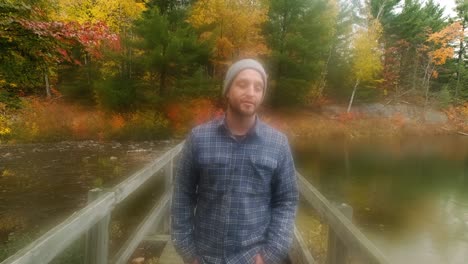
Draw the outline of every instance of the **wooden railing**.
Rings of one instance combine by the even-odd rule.
[[[351,253],[361,260],[359,263],[374,264],[383,264],[390,263],[383,253],[352,223],[352,208],[344,203],[336,207],[328,200],[300,174],[296,172],[298,183],[300,193],[308,203],[316,210],[319,215],[329,227],[328,238],[327,264],[336,264],[347,263],[348,255]],[[314,263],[311,259],[307,263]]]
[[[157,226],[162,225],[165,233],[169,231],[169,213],[173,174],[173,160],[180,152],[182,148],[182,142],[109,191],[104,191],[96,189],[90,191],[88,197],[89,205],[75,213],[63,222],[43,235],[37,240],[2,262],[1,264],[45,264],[51,261],[75,241],[86,234],[85,257],[85,264],[126,263],[145,236]],[[346,263],[348,253],[352,252],[362,258],[365,263],[374,264],[389,263],[385,257],[359,230],[351,221],[352,209],[347,206],[335,207],[301,175],[297,172],[298,185],[301,194],[305,199],[329,225],[328,251],[327,262],[331,264]],[[108,248],[109,234],[109,221],[113,209],[150,179],[156,176],[160,169],[164,169],[165,185],[165,191],[160,200],[147,215],[134,232],[113,258],[109,258]],[[314,259],[300,233],[295,226],[293,247],[289,255],[293,263],[315,263]],[[166,241],[169,236],[165,236]]]
[[[109,231],[108,227],[110,216],[114,208],[150,179],[157,176],[160,170],[164,168],[166,181],[166,190],[159,202],[149,213],[138,227],[135,233],[126,241],[124,245],[112,259],[112,263],[125,263],[150,229],[157,225],[164,220],[167,228],[168,219],[162,219],[169,216],[168,212],[171,193],[171,184],[173,175],[173,159],[182,150],[182,142],[159,158],[149,164],[109,191],[105,192],[96,189],[89,192],[89,205],[75,213],[63,222],[46,233],[29,245],[2,262],[1,264],[47,264],[82,236],[86,233],[86,243],[85,256],[86,264],[103,264],[109,262],[108,249]]]

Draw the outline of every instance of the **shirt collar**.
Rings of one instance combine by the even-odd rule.
[[[253,127],[248,131],[246,136],[248,137],[252,136],[256,137],[261,138],[262,133],[261,130],[263,123],[258,116],[257,114],[255,117],[255,122]],[[219,118],[218,123],[217,125],[219,130],[228,135],[231,135],[226,122],[226,114],[223,115],[223,116]]]

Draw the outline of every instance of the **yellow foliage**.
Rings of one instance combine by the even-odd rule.
[[[356,37],[354,43],[354,59],[353,70],[357,79],[361,81],[366,81],[375,80],[376,75],[382,70],[382,65],[381,58],[382,52],[379,45],[379,39],[382,33],[382,26],[378,20],[374,20],[369,23],[369,27],[366,29],[361,29],[357,32]]]
[[[268,50],[261,32],[262,24],[267,20],[267,6],[264,0],[240,0],[236,1],[228,0],[199,0],[194,5],[188,20],[195,28],[200,29],[211,28],[201,33],[200,39],[205,40],[209,38],[214,38],[216,45],[214,54],[216,54],[215,61],[216,64],[229,64],[234,58],[242,56],[255,56],[267,54]]]
[[[11,132],[11,128],[9,127],[9,123],[7,118],[5,116],[1,115],[0,116],[0,136],[5,136],[10,134]]]
[[[52,16],[57,20],[70,21],[75,21],[81,23],[89,22],[94,23],[102,21],[106,23],[114,32],[118,32],[125,28],[129,28],[134,20],[137,19],[146,8],[143,1],[137,2],[134,0],[58,0],[57,7],[58,12]]]

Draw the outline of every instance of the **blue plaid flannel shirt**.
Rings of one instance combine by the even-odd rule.
[[[214,264],[243,264],[254,263],[254,257],[257,253],[261,254],[266,264],[283,263],[291,246],[294,223],[298,201],[298,191],[293,160],[286,136],[267,125],[257,118],[255,125],[243,140],[237,141],[228,131],[223,117],[194,128],[186,140],[177,168],[172,201],[172,240],[177,251],[187,263],[198,257],[201,263]]]

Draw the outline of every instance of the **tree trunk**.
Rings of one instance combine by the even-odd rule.
[[[455,97],[458,98],[459,94],[459,86],[461,81],[462,69],[462,64],[464,64],[464,55],[465,51],[464,42],[464,37],[461,37],[460,39],[460,43],[458,55],[457,75],[457,80],[455,92]],[[466,28],[466,22],[467,21],[463,20],[462,27],[462,32],[464,33]],[[464,34],[462,35],[465,36]]]
[[[426,107],[428,103],[429,91],[430,85],[430,81],[432,74],[433,71],[435,67],[435,65],[432,65],[431,67],[431,63],[429,63],[426,69],[425,79],[423,83],[424,84],[426,89],[425,94],[425,107]]]
[[[159,91],[161,96],[165,96],[167,94],[166,87],[166,69],[167,68],[163,67],[160,73],[159,87],[160,91]]]
[[[46,95],[49,100],[51,97],[51,92],[50,87],[48,74],[47,69],[47,67],[44,71],[44,79],[45,81]]]
[[[89,65],[88,60],[88,56],[86,53],[84,56],[84,60],[86,69],[87,83],[89,86],[91,83],[91,79]]]
[[[412,79],[413,83],[412,84],[412,89],[415,90],[416,90],[417,79],[418,65],[419,67],[418,58],[418,54],[416,53],[414,66]]]
[[[319,91],[318,96],[321,97],[322,97],[324,89],[326,85],[326,80],[328,73],[328,66],[331,59],[333,48],[334,47],[330,47],[330,48],[327,60],[322,71],[318,89]]]
[[[354,97],[358,86],[360,81],[358,80],[360,79],[357,79],[353,90],[352,95],[350,99],[349,104],[347,109],[347,113],[349,113],[351,109],[353,101],[354,101]]]

